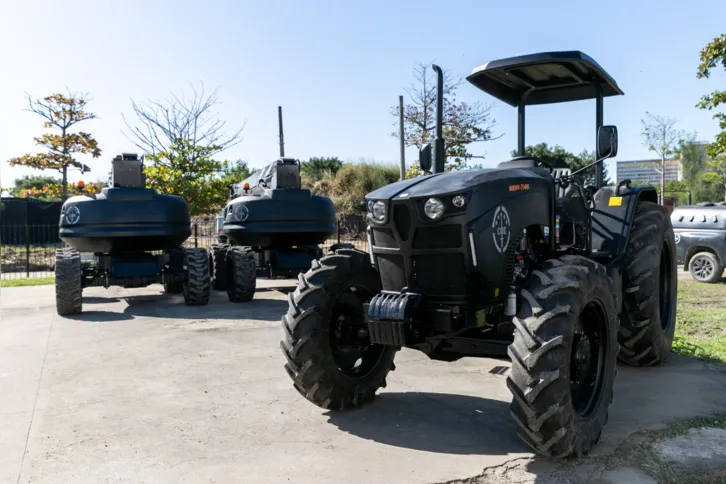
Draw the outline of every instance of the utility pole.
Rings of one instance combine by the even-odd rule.
[[[403,112],[404,106],[403,101],[403,97],[401,94],[399,97],[399,128],[400,150],[400,179],[403,180],[405,179],[405,173],[406,169],[405,164],[405,151],[404,128],[404,116]]]
[[[279,135],[280,157],[284,158],[285,154],[284,153],[284,141],[283,128],[282,111],[282,107],[278,105],[278,111],[279,131]]]

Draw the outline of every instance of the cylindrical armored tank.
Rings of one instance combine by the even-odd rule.
[[[98,194],[72,197],[65,202],[61,211],[59,236],[62,240],[78,251],[109,254],[126,252],[163,251],[178,247],[191,235],[189,208],[185,200],[179,196],[158,194],[154,189],[145,188],[142,162],[136,155],[124,154],[114,158],[112,175],[109,185]]]
[[[224,223],[222,231],[234,245],[272,249],[280,249],[298,246],[313,246],[323,242],[336,232],[336,218],[333,203],[329,198],[314,195],[309,191],[300,187],[299,165],[296,160],[283,158],[267,166],[261,173],[250,178],[232,188],[231,199],[224,211]]]

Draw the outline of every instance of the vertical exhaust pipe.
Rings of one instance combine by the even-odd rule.
[[[437,75],[437,90],[436,115],[435,138],[433,142],[433,173],[443,173],[445,164],[445,143],[443,137],[443,100],[444,82],[442,69],[433,63],[432,67]]]
[[[278,111],[279,133],[280,158],[284,158],[285,154],[284,153],[284,141],[283,128],[282,111],[282,107],[278,105]]]

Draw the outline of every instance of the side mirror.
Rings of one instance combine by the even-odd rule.
[[[421,149],[419,153],[419,165],[422,170],[426,172],[430,171],[432,164],[432,152],[431,145],[427,143]]]
[[[617,155],[618,147],[618,141],[617,126],[607,125],[599,128],[597,135],[597,150],[596,159],[601,159],[614,157]]]

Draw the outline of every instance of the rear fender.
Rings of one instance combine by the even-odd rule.
[[[598,262],[611,266],[619,267],[624,256],[638,201],[649,201],[657,203],[657,193],[653,187],[631,186],[622,183],[617,186],[609,186],[601,188],[595,195],[595,209],[592,214],[592,250],[593,256]]]

